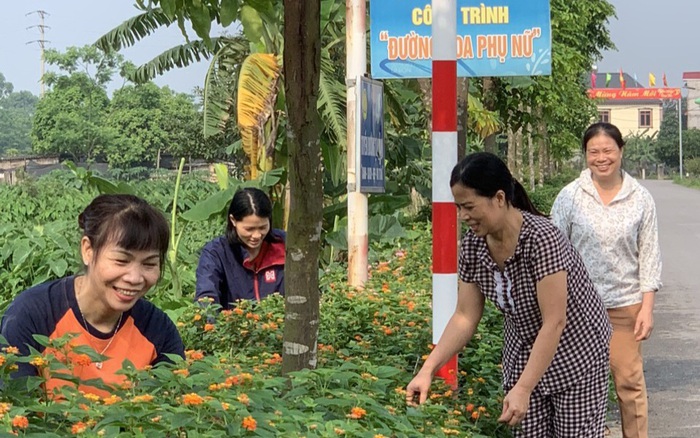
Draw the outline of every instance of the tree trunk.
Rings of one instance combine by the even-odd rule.
[[[537,183],[538,187],[543,187],[544,183],[545,175],[546,153],[545,147],[544,126],[542,121],[539,121],[539,129],[541,134],[538,138],[538,179]]]
[[[507,165],[512,174],[514,175],[515,165],[515,156],[517,152],[515,142],[515,137],[512,128],[508,127],[507,130]]]
[[[523,154],[523,127],[521,126],[515,134],[515,149],[514,153],[515,159],[515,169],[511,169],[511,173],[519,180],[517,181],[523,181],[523,166],[522,162]]]
[[[468,116],[469,78],[457,78],[457,128],[458,152],[458,162],[460,162],[465,156],[468,151],[467,139],[468,123]]]
[[[484,77],[483,80],[482,102],[485,108],[490,111],[496,111],[494,96],[495,92],[495,84],[492,77]],[[496,139],[497,133],[493,133],[484,139],[484,151],[496,154],[497,150]]]
[[[527,138],[528,142],[528,160],[529,182],[529,187],[530,191],[535,191],[535,172],[534,151],[534,147],[532,135],[532,125],[528,124]]]
[[[319,318],[319,288],[318,267],[322,218],[322,178],[320,140],[320,122],[317,109],[320,69],[320,0],[284,0],[284,55],[283,64],[289,125],[287,130],[288,148],[288,177],[290,185],[290,199],[289,232],[286,243],[285,284],[285,318],[282,372],[286,374],[293,371],[316,367]]]

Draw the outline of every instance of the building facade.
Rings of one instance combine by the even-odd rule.
[[[598,80],[595,87],[589,90],[589,96],[597,100],[598,120],[611,123],[617,126],[625,137],[638,135],[645,136],[657,135],[660,129],[663,115],[663,99],[657,98],[644,98],[644,91],[645,87],[628,74],[622,74],[625,84],[624,89],[621,83],[619,72],[609,73],[597,73]],[[610,75],[610,81],[605,85],[605,78]]]
[[[684,72],[682,76],[684,87],[687,91],[686,101],[687,107],[687,129],[700,129],[700,105],[695,101],[700,99],[700,72]]]

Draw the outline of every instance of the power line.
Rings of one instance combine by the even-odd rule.
[[[27,42],[26,44],[30,44],[37,43],[40,48],[41,57],[40,76],[40,96],[43,97],[45,90],[44,78],[45,70],[45,50],[46,44],[51,42],[45,39],[45,30],[51,28],[44,24],[44,17],[50,15],[46,11],[40,10],[35,10],[24,15],[28,16],[34,14],[40,15],[40,24],[27,27],[27,29],[38,28],[40,33],[40,39]]]

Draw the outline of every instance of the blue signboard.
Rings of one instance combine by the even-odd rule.
[[[385,188],[384,159],[385,155],[384,146],[384,129],[383,86],[382,82],[363,77],[359,77],[356,84],[357,111],[356,116],[356,143],[355,148],[356,154],[356,179],[358,191],[364,193],[383,193]]]
[[[457,60],[458,76],[465,77],[551,75],[551,37],[549,0],[457,0]],[[409,78],[431,78],[432,30],[432,13],[430,0],[370,0],[371,61],[371,76],[376,79]]]

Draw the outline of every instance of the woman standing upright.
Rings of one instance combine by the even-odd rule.
[[[618,127],[604,122],[592,124],[584,133],[582,145],[588,168],[558,194],[552,209],[552,219],[580,253],[606,307],[613,327],[613,334],[610,346],[610,363],[620,406],[624,438],[648,437],[647,397],[642,358],[642,342],[650,337],[654,325],[653,312],[655,293],[661,286],[661,260],[659,247],[655,203],[649,192],[621,168],[624,142]]]
[[[415,378],[407,385],[407,403],[425,402],[434,373],[470,341],[482,316],[486,297],[504,314],[503,381],[505,393],[500,421],[512,426],[522,425],[513,431],[516,437],[543,437],[576,438],[603,436],[607,402],[608,348],[610,327],[604,307],[590,280],[580,257],[566,238],[531,203],[522,185],[515,180],[501,159],[490,153],[476,153],[468,156],[453,169],[450,183],[460,217],[471,229],[464,235],[459,253],[459,289],[456,309],[438,343]]]

